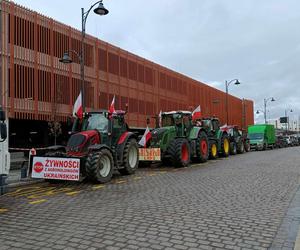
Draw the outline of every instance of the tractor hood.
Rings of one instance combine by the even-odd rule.
[[[151,137],[152,135],[151,142],[151,146],[154,147],[160,147],[163,151],[167,145],[171,134],[176,134],[174,125],[169,127],[165,127],[153,129],[151,132]]]
[[[162,139],[164,134],[167,130],[167,128],[165,127],[163,128],[157,128],[152,130],[151,133],[151,138],[153,142],[158,142]]]
[[[68,155],[76,156],[80,156],[81,154],[85,154],[88,150],[88,146],[95,144],[100,143],[100,136],[97,130],[88,130],[86,131],[79,132],[77,133],[72,135],[69,139],[67,145],[67,151]]]

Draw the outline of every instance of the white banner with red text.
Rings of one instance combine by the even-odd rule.
[[[54,179],[61,180],[65,180],[78,181],[80,176],[80,159],[75,158],[71,158],[37,157],[33,157],[32,170],[32,178]]]

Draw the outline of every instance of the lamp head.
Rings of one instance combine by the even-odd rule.
[[[261,113],[257,110],[256,113],[257,114]]]
[[[59,59],[59,62],[64,63],[72,63],[72,61],[71,57],[70,57],[68,52],[65,52],[63,55],[63,57]]]
[[[237,79],[234,84],[236,85],[240,85],[241,84],[238,79]]]
[[[271,102],[274,102],[275,100],[272,96]]]
[[[93,10],[94,12],[95,13],[99,15],[107,15],[109,12],[104,6],[102,2],[103,1],[101,1],[98,6],[99,7],[97,7]]]

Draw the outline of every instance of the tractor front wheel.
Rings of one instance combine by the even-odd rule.
[[[207,161],[209,156],[209,151],[208,140],[207,136],[205,132],[201,131],[199,134],[199,135],[196,142],[196,147],[197,161],[203,163]]]
[[[90,179],[99,183],[105,183],[110,181],[112,177],[113,173],[114,164],[113,157],[111,153],[108,149],[103,148],[101,150],[90,153],[87,158],[85,166],[87,175]]]
[[[230,146],[229,139],[227,134],[223,134],[222,138],[221,139],[221,153],[223,157],[228,157],[229,155],[230,150]]]
[[[245,152],[245,147],[243,141],[241,141],[238,143],[237,152],[237,153],[241,154]]]
[[[169,151],[171,156],[171,160],[173,165],[178,168],[182,167],[186,167],[189,165],[190,161],[190,146],[188,140],[184,138],[178,138],[174,140],[170,146],[170,150]]]
[[[210,159],[217,159],[218,155],[218,150],[216,142],[211,142],[210,145],[210,156],[209,154]]]
[[[122,169],[118,169],[121,174],[126,175],[133,174],[136,170],[138,168],[139,162],[139,158],[138,147],[137,143],[135,139],[129,139],[126,144],[124,148],[123,154],[123,158]]]

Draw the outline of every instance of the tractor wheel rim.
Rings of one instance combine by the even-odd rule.
[[[137,162],[138,156],[137,149],[135,147],[131,147],[129,150],[128,155],[129,155],[128,159],[129,165],[131,168],[135,168]]]
[[[101,156],[100,163],[100,171],[99,171],[101,176],[103,177],[107,177],[108,176],[111,169],[111,162],[108,156],[103,156],[102,158]]]
[[[224,152],[227,153],[229,152],[229,143],[227,138],[225,138],[224,141]]]
[[[181,148],[181,152],[182,160],[184,161],[188,161],[188,156],[189,158],[188,153],[188,149],[186,144],[183,144]]]
[[[214,158],[216,156],[217,152],[217,148],[215,144],[213,144],[211,149],[212,155]]]
[[[202,140],[201,143],[201,155],[205,156],[207,153],[208,147],[207,146],[207,142],[204,140]]]

